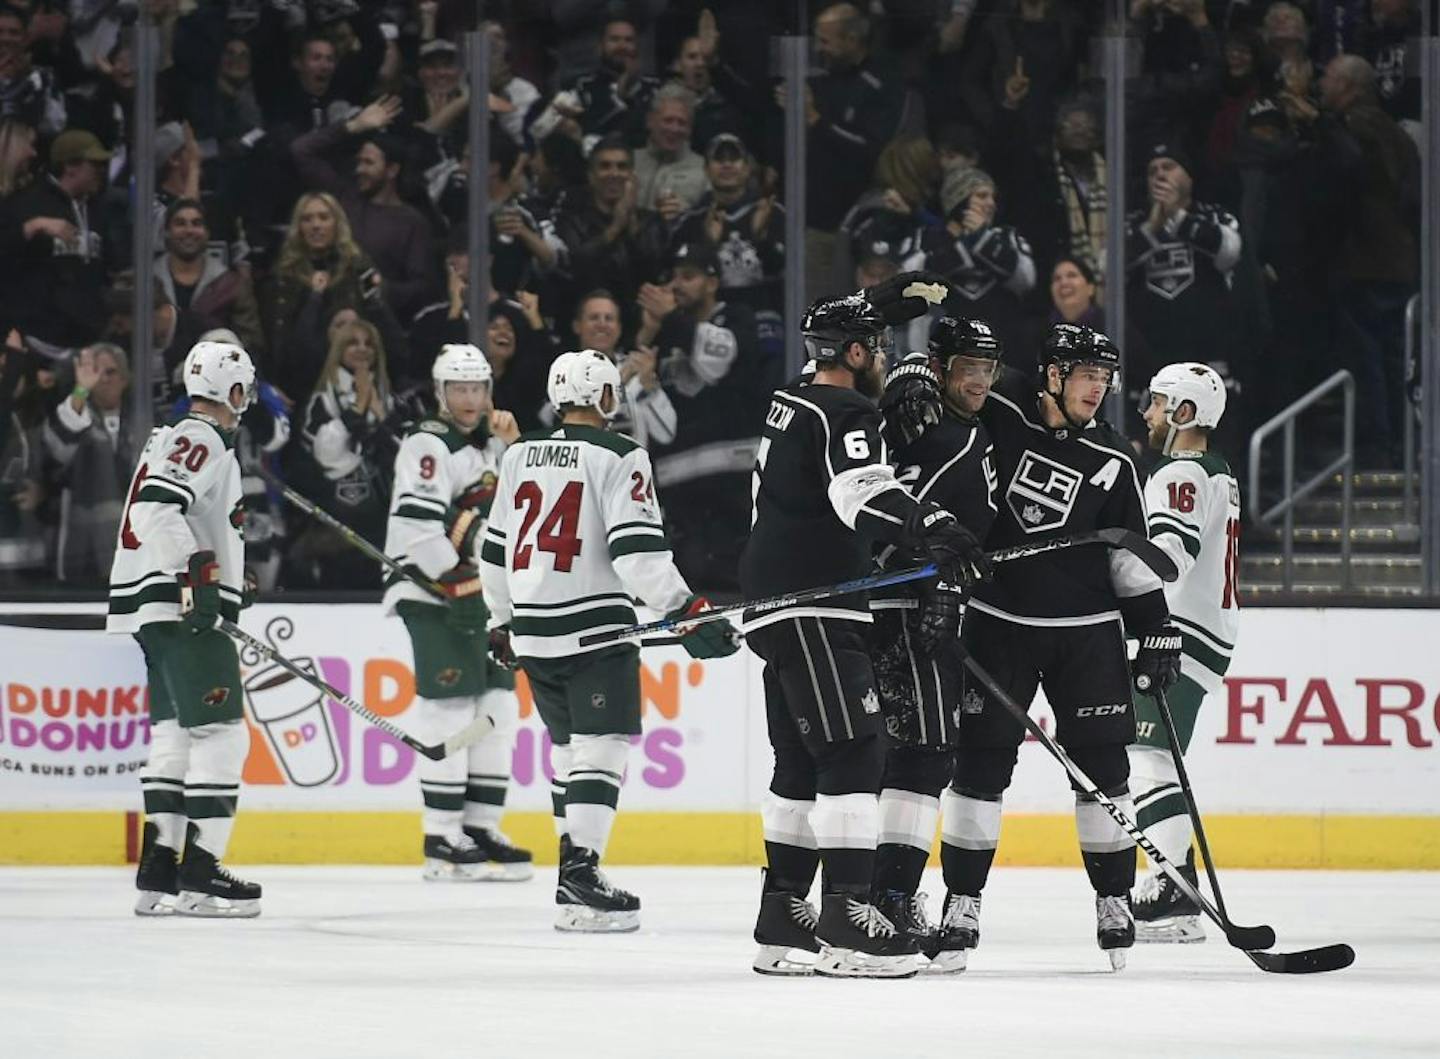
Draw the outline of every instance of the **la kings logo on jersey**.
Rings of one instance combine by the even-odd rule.
[[[1159,247],[1152,252],[1146,263],[1146,287],[1160,297],[1169,300],[1174,300],[1194,283],[1195,269],[1193,252],[1187,245],[1177,242]]]
[[[1027,449],[1023,454],[1006,492],[1006,501],[1014,518],[1027,533],[1040,533],[1058,528],[1066,524],[1083,480],[1080,472]]]

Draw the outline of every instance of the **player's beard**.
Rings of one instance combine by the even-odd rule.
[[[879,357],[872,356],[867,363],[865,369],[856,375],[856,388],[859,393],[872,400],[878,400],[883,391],[884,385],[883,371]]]

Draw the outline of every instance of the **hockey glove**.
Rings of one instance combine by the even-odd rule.
[[[518,660],[511,645],[511,633],[508,625],[503,625],[490,629],[488,637],[488,648],[491,659],[498,665],[507,670],[515,670],[518,665]]]
[[[177,575],[180,587],[182,619],[195,634],[216,627],[221,616],[220,577],[216,553],[211,550],[200,550],[190,556],[186,571]]]
[[[253,606],[257,599],[260,588],[257,572],[252,568],[247,566],[244,571],[244,582],[240,606],[242,610]]]
[[[446,614],[446,622],[451,628],[464,635],[479,636],[484,634],[487,616],[479,574],[475,564],[463,561],[439,576],[438,582],[449,602]]]
[[[896,326],[927,314],[931,308],[944,302],[950,292],[950,285],[940,274],[927,271],[910,271],[901,273],[863,291],[867,300],[884,318],[887,325]]]
[[[931,368],[927,354],[917,352],[905,355],[887,374],[879,406],[883,419],[883,431],[887,442],[895,450],[915,442],[932,426],[940,422],[944,410],[940,380]]]
[[[960,585],[945,578],[942,571],[942,575],[931,581],[920,582],[919,591],[919,607],[912,632],[916,645],[930,658],[939,658],[958,636],[966,592]]]
[[[462,563],[472,560],[475,552],[475,540],[483,525],[482,515],[475,509],[452,505],[448,508],[445,518],[445,525],[448,539],[456,551]]]
[[[1143,693],[1152,693],[1156,688],[1167,689],[1177,682],[1180,674],[1180,660],[1182,640],[1178,629],[1168,623],[1160,628],[1141,634],[1139,641],[1139,648],[1132,665],[1132,673],[1136,688]]]
[[[975,584],[989,580],[992,572],[991,564],[975,536],[957,521],[954,515],[932,502],[918,503],[906,522],[907,546],[938,566],[941,580],[951,583],[964,597],[969,595]]]
[[[736,653],[740,646],[739,633],[727,619],[717,619],[705,623],[689,626],[681,625],[676,628],[677,635],[692,658],[714,658],[723,657]],[[665,615],[667,620],[682,620],[712,608],[709,600],[693,593],[681,606]]]

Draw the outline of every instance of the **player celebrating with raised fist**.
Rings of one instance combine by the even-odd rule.
[[[237,878],[221,863],[231,834],[249,738],[244,719],[237,647],[217,626],[221,618],[234,621],[245,602],[242,484],[233,442],[240,417],[254,398],[256,372],[249,356],[238,344],[201,341],[187,354],[182,371],[191,409],[178,423],[152,431],[132,479],[111,572],[106,632],[133,634],[144,652],[149,689],[150,751],[141,779],[146,817],[136,883],[140,892],[134,911],[143,916],[251,917],[260,915],[261,886]]]
[[[518,716],[514,675],[487,659],[486,612],[478,572],[478,538],[492,504],[501,456],[519,432],[512,414],[492,408],[492,371],[482,351],[467,343],[443,346],[431,369],[439,416],[420,421],[402,443],[395,461],[395,480],[386,535],[386,552],[421,579],[437,580],[446,598],[440,599],[398,573],[389,579],[382,602],[386,612],[401,616],[412,643],[417,699],[417,729],[424,739],[439,743],[482,714],[492,720],[493,730],[465,750],[438,762],[422,757],[417,765],[422,795],[424,879],[449,881],[524,880],[533,874],[531,853],[513,845],[499,828],[511,773],[514,731]]]
[[[1226,391],[1218,372],[1201,363],[1175,363],[1164,368],[1149,382],[1150,402],[1143,412],[1150,445],[1163,454],[1145,488],[1150,537],[1169,553],[1181,573],[1165,590],[1172,619],[1182,637],[1180,678],[1166,697],[1181,753],[1187,751],[1204,697],[1220,688],[1234,648],[1239,621],[1236,581],[1240,509],[1238,484],[1225,458],[1209,446],[1209,437],[1225,411]],[[1139,826],[1194,886],[1197,880],[1192,844],[1193,830],[1156,699],[1136,691],[1137,739],[1129,754]],[[1198,907],[1163,872],[1152,872],[1139,884],[1134,901],[1138,941],[1202,941],[1205,936]]]
[[[499,660],[523,668],[552,745],[554,815],[560,843],[556,930],[584,932],[617,932],[638,930],[640,900],[612,884],[599,867],[612,827],[632,738],[642,732],[638,648],[632,643],[581,646],[582,636],[634,625],[636,599],[671,618],[692,617],[710,605],[691,591],[675,566],[655,495],[652,466],[646,451],[629,437],[604,429],[620,408],[622,385],[617,367],[605,354],[589,349],[561,354],[550,367],[547,394],[562,419],[555,429],[526,435],[505,453],[481,553],[485,599],[491,610],[491,653]],[[735,629],[723,619],[680,629],[681,644],[696,658],[722,657],[739,650]]]

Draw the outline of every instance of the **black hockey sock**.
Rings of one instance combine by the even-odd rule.
[[[1128,893],[1133,889],[1136,875],[1136,850],[1132,848],[1118,852],[1100,853],[1081,851],[1082,860],[1092,885],[1099,896],[1120,896]]]
[[[769,885],[771,889],[793,892],[804,895],[810,891],[820,860],[819,850],[766,840],[765,844],[769,878]]]
[[[820,850],[824,869],[824,888],[826,892],[841,892],[855,895],[863,899],[868,899],[874,874],[875,850],[850,847],[831,847]]]
[[[912,895],[917,891],[928,857],[928,852],[907,844],[897,843],[883,843],[877,848],[874,890],[878,894],[890,891]]]
[[[947,889],[951,892],[973,896],[979,896],[984,887],[995,856],[995,848],[976,850],[963,848],[942,842],[941,851],[942,869]]]

